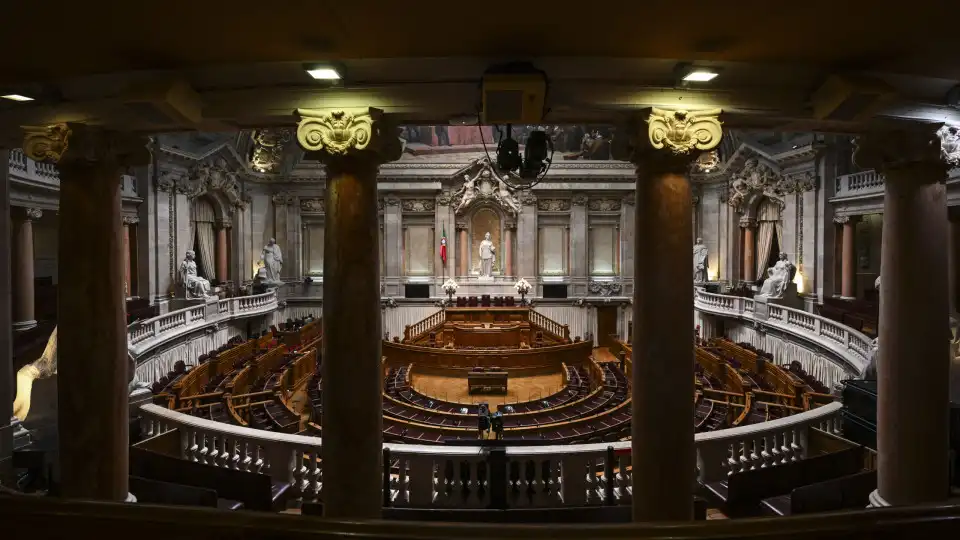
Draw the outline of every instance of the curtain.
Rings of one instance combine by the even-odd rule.
[[[775,229],[775,222],[769,221],[761,221],[758,226],[756,258],[756,275],[758,279],[766,279],[765,271],[772,246]]]
[[[215,262],[216,258],[215,247],[216,242],[214,229],[215,215],[214,210],[210,202],[202,197],[198,197],[191,203],[191,225],[190,235],[191,241],[195,241],[194,249],[204,277],[211,281],[215,279]]]

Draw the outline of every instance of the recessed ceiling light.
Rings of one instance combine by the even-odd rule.
[[[2,98],[14,101],[22,101],[20,102],[29,101],[33,101],[34,99],[30,97],[22,95],[16,94],[9,94],[1,96]]]
[[[305,69],[310,76],[318,80],[340,80],[342,77],[340,70],[333,66],[329,65],[306,65]]]
[[[684,81],[693,82],[707,82],[712,80],[718,76],[718,72],[701,69],[695,69],[686,74],[683,78]]]

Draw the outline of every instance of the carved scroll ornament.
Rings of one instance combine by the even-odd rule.
[[[334,110],[327,114],[322,114],[318,116],[304,116],[299,125],[297,132],[297,140],[306,151],[318,151],[322,150],[334,155],[343,155],[352,150],[364,150],[369,144],[373,136],[373,119],[370,114],[354,114],[341,110]]]
[[[654,149],[669,148],[674,154],[687,154],[694,150],[710,150],[720,143],[722,136],[722,128],[717,116],[721,113],[721,109],[715,109],[700,111],[668,110],[653,108],[647,121],[649,140]]]
[[[23,149],[26,156],[38,162],[58,162],[69,147],[69,139],[72,133],[68,125],[63,123],[47,126],[23,126],[25,135]]]

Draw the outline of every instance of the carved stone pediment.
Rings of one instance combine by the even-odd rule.
[[[178,182],[178,190],[192,199],[210,192],[218,191],[223,194],[234,207],[242,207],[246,204],[241,196],[241,188],[238,174],[227,167],[226,161],[222,158],[217,158],[213,163],[207,162],[201,162],[192,169],[187,177]]]
[[[457,215],[461,215],[474,206],[481,203],[492,203],[500,208],[510,216],[516,216],[520,211],[520,202],[510,187],[499,174],[495,167],[487,157],[483,157],[474,160],[466,167],[458,171],[454,176],[462,181],[460,187],[453,192],[451,202]]]
[[[728,203],[739,211],[743,211],[746,203],[753,201],[757,196],[765,196],[783,209],[784,203],[783,198],[787,191],[784,179],[779,172],[769,165],[755,158],[747,160],[742,170],[733,175],[729,190]]]

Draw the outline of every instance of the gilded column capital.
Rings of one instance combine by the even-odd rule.
[[[898,129],[866,134],[856,138],[854,160],[857,165],[863,168],[873,169],[886,176],[898,180],[907,180],[925,183],[941,182],[945,180],[948,167],[954,164],[960,164],[960,139],[956,127],[939,125],[915,125]]]
[[[150,153],[147,147],[147,139],[139,136],[107,130],[100,127],[76,123],[63,123],[46,126],[23,126],[24,136],[23,150],[26,155],[35,161],[56,163],[61,166],[76,163],[93,163],[107,161],[113,161],[122,166],[147,165],[150,160]]]
[[[359,160],[377,166],[381,163],[397,160],[403,152],[398,127],[378,108],[362,108],[353,110],[333,109],[298,109],[296,112],[300,119],[297,130],[297,141],[306,152],[311,153],[319,160],[329,166],[341,164],[345,161]]]
[[[654,107],[641,115],[630,118],[625,127],[626,139],[615,143],[614,152],[616,159],[630,160],[640,168],[666,172],[683,173],[690,169],[691,164],[700,158],[702,152],[707,152],[718,146],[722,138],[722,123],[719,119],[722,109],[714,109],[695,111],[676,109],[663,109]]]

